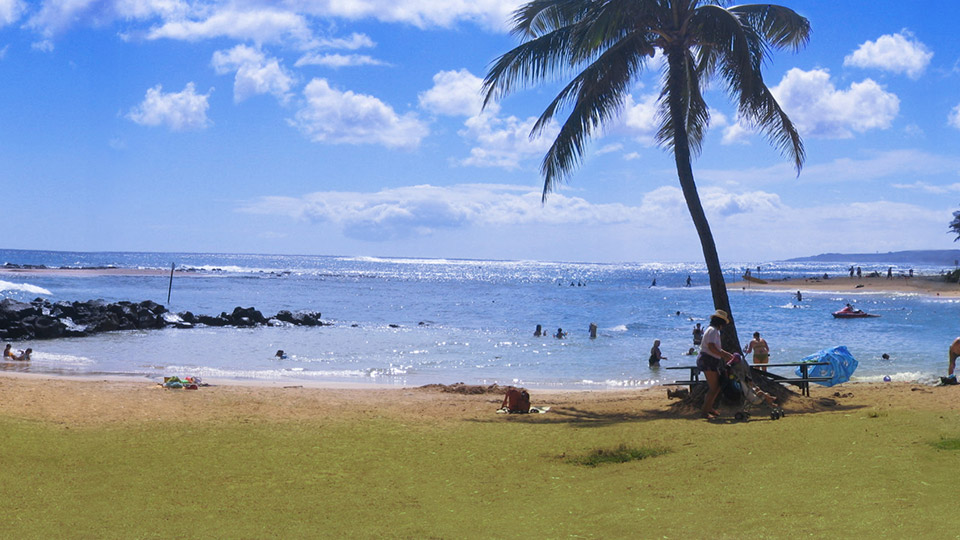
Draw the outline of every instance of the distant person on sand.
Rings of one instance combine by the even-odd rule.
[[[761,337],[759,332],[754,332],[753,339],[744,350],[745,353],[753,352],[753,365],[769,363],[769,348],[767,342]],[[766,371],[767,367],[761,367],[761,371]]]
[[[725,311],[717,309],[710,319],[710,323],[704,333],[701,351],[697,359],[697,366],[707,379],[709,389],[704,399],[702,410],[702,418],[714,419],[719,417],[719,411],[713,408],[716,399],[720,391],[720,376],[719,371],[723,363],[733,358],[732,353],[725,351],[721,348],[721,331],[724,326],[729,323],[729,317]]]
[[[856,271],[857,277],[858,279],[862,277],[862,272],[861,267],[857,266]]]
[[[704,333],[700,323],[696,323],[696,325],[693,330],[693,344],[700,347]]]
[[[854,266],[851,266],[849,269],[849,274],[850,278],[853,278],[854,274]]]
[[[892,279],[892,267],[888,267],[887,278],[888,279]]]
[[[544,333],[542,329],[542,325],[538,324],[533,335],[535,337],[540,337],[544,335]]]
[[[662,355],[660,348],[660,340],[656,338],[650,351],[649,364],[651,366],[659,366],[660,360],[667,358]]]

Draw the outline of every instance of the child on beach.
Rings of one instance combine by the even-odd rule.
[[[8,343],[5,347],[3,353],[3,359],[4,361],[16,359],[12,352],[11,347],[12,349],[12,345]]]

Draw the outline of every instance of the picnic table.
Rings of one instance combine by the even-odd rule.
[[[751,364],[753,375],[765,377],[775,382],[792,384],[799,387],[803,396],[810,396],[809,386],[810,382],[821,382],[830,380],[830,377],[810,377],[809,372],[810,367],[815,366],[830,365],[830,362],[789,362],[785,363]],[[680,380],[670,383],[663,383],[664,386],[687,386],[691,389],[700,382],[699,376],[700,370],[695,364],[691,366],[668,366],[664,369],[675,370],[689,370],[690,374],[689,378],[685,380]],[[801,371],[801,377],[787,377],[759,369],[761,367],[790,367],[794,368],[799,367]]]

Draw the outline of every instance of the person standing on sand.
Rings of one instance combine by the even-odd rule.
[[[769,363],[769,348],[767,342],[761,337],[759,332],[754,332],[753,339],[744,350],[744,353],[748,353],[753,352],[753,364],[756,365]],[[761,371],[767,371],[767,367],[761,367]]]
[[[732,353],[725,351],[721,348],[721,331],[724,326],[729,323],[729,316],[725,311],[717,309],[710,319],[710,323],[704,333],[701,351],[697,359],[697,366],[707,380],[709,389],[704,399],[702,410],[702,418],[714,419],[719,417],[719,411],[713,408],[716,399],[720,391],[720,368],[723,363],[733,358]]]

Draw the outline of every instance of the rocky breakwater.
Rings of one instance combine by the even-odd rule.
[[[52,339],[66,337],[80,337],[102,332],[125,330],[159,329],[167,327],[190,328],[197,326],[218,326],[250,327],[263,325],[278,326],[292,325],[299,326],[324,326],[319,312],[307,311],[292,312],[284,310],[271,317],[266,317],[254,308],[237,307],[230,313],[222,312],[219,316],[195,315],[190,312],[175,313],[152,301],[108,303],[102,300],[93,300],[82,302],[51,302],[39,298],[29,303],[8,299],[0,300],[0,339],[9,340]]]

